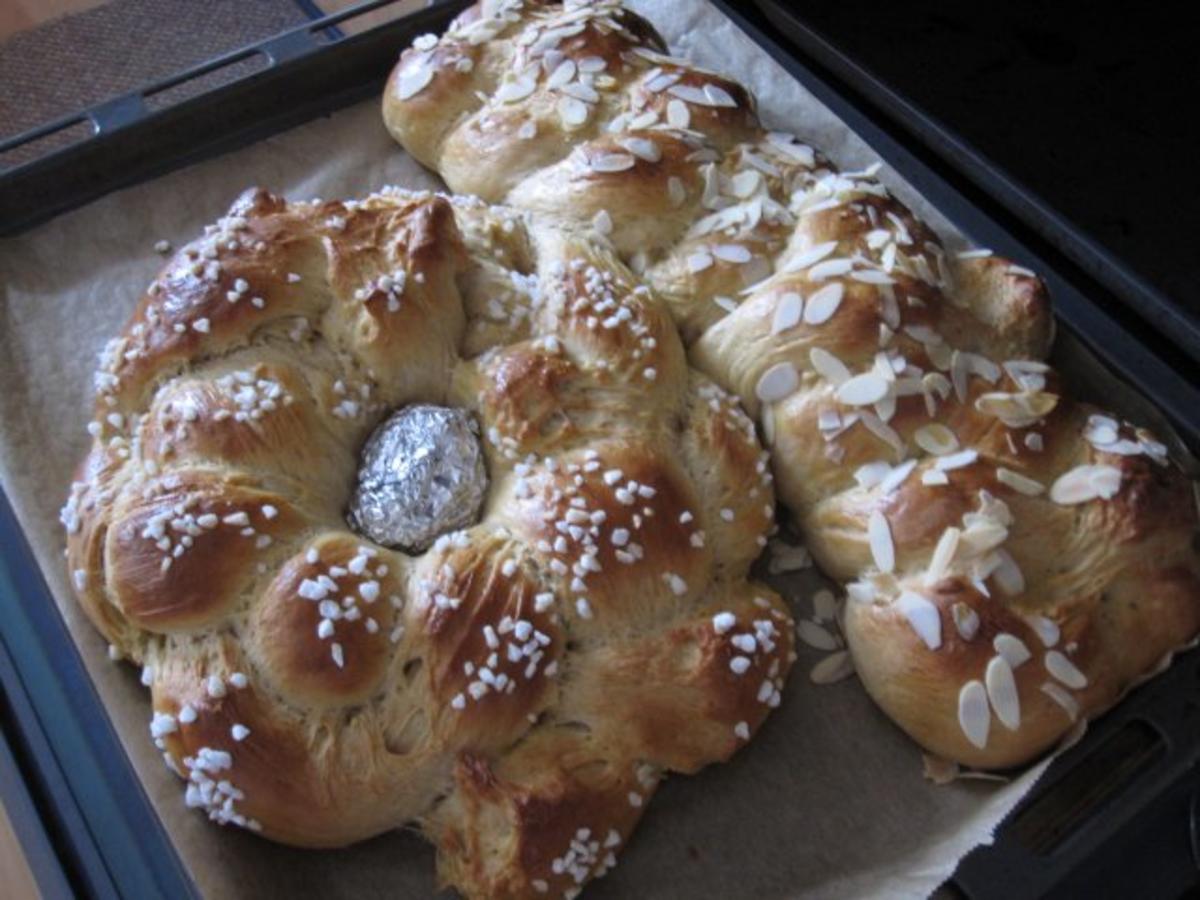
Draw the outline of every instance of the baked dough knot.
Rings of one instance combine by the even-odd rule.
[[[784,501],[821,569],[849,586],[844,628],[863,685],[898,724],[937,755],[976,767],[1008,767],[1028,760],[1113,702],[1200,629],[1200,562],[1193,544],[1197,522],[1190,484],[1153,435],[1069,397],[1047,364],[1055,326],[1045,286],[1033,272],[985,250],[947,252],[938,237],[875,178],[878,165],[842,172],[807,142],[761,125],[752,95],[736,82],[670,55],[651,25],[613,0],[566,4],[489,0],[466,10],[442,37],[422,36],[399,58],[383,98],[384,123],[409,153],[441,174],[451,189],[528,210],[544,221],[589,226],[667,301],[695,366],[738,397],[761,426]]]
[[[342,845],[413,822],[438,846],[440,877],[469,896],[512,897],[571,892],[612,865],[662,777],[728,758],[753,735],[778,700],[793,657],[789,612],[775,592],[747,578],[774,519],[771,473],[750,421],[731,397],[690,366],[664,305],[608,250],[563,229],[527,227],[526,216],[466,199],[388,189],[361,201],[292,203],[255,189],[169,262],[101,358],[91,445],[63,511],[70,571],[82,606],[117,655],[139,664],[153,700],[152,736],[187,787],[187,803],[281,842],[316,847]],[[469,409],[479,422],[490,479],[481,520],[413,557],[367,541],[344,524],[360,446],[388,411],[418,402]]]

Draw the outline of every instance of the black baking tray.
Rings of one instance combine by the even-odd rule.
[[[0,144],[0,154],[81,121],[91,122],[96,135],[40,159],[0,173],[0,235],[14,234],[111,191],[230,150],[377,93],[400,50],[421,32],[439,32],[466,2],[444,2],[348,38],[337,29],[340,22],[396,0],[375,0],[338,15],[326,17]],[[89,896],[184,897],[196,894],[112,728],[5,497],[0,496],[0,711],[13,762],[30,795],[20,808],[40,819],[39,828],[26,824],[22,839],[54,847],[70,893]],[[953,136],[926,122],[923,137],[897,125],[908,114],[902,102],[862,71],[835,70],[798,40],[798,26],[777,15],[784,3],[758,0],[763,11],[712,1],[973,240],[1041,273],[1050,288],[1060,322],[1128,382],[1156,401],[1191,448],[1200,448],[1200,397],[1195,360],[1185,343],[1166,337],[1170,324],[1132,281],[1111,278],[1120,261],[1085,266],[1067,256],[1036,226],[1016,215],[994,178],[972,177],[931,149],[953,144]],[[1181,827],[1193,826],[1140,896],[1176,897],[1197,857],[1195,770],[1200,753],[1200,657],[1187,652],[1171,669],[1131,693],[1117,708],[1093,724],[1084,740],[1063,755],[1000,830],[994,845],[971,853],[945,891],[975,898],[1038,897],[1080,888],[1079,873],[1135,828],[1154,836],[1147,822],[1162,806],[1173,811],[1183,785]],[[251,58],[263,65],[257,72],[162,110],[153,110],[146,98]],[[44,874],[46,896],[58,896],[63,884]],[[1060,221],[1061,236],[1084,239]],[[785,49],[768,32],[794,43]],[[987,176],[986,160],[975,161]]]

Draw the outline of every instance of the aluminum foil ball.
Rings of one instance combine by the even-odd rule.
[[[467,411],[430,405],[415,405],[399,410],[381,424],[365,443],[347,518],[352,528],[379,544],[412,552],[424,551],[442,534],[465,527],[477,521],[488,483],[475,420]]]

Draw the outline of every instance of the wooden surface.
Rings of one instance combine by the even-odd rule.
[[[0,896],[14,900],[33,900],[40,897],[31,872],[0,798]]]
[[[44,22],[101,5],[106,0],[0,0],[0,41],[13,33],[33,27]]]
[[[4,806],[3,797],[0,797],[0,896],[14,900],[34,900],[41,897],[30,869]],[[0,42],[15,33],[66,15],[99,6],[105,0],[0,0]]]
[[[101,5],[107,0],[0,0],[0,42],[16,33],[73,13],[81,12]],[[0,797],[0,896],[6,900],[35,900],[40,897],[30,869]],[[407,0],[381,11],[358,17],[342,27],[349,33],[356,33],[424,6],[423,0]],[[318,0],[317,6],[328,13],[339,12],[362,0]]]
[[[375,26],[392,20],[400,16],[422,8],[428,4],[422,0],[404,0],[354,18],[338,26],[347,34],[356,34]],[[362,2],[362,0],[314,0],[316,6],[326,13],[331,14],[343,11]]]

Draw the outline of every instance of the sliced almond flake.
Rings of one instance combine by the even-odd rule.
[[[667,120],[669,125],[678,129],[687,129],[690,124],[690,113],[687,106],[681,100],[673,99],[667,103]]]
[[[908,460],[892,468],[879,484],[880,492],[885,495],[891,494],[907,479],[917,464],[917,460]]]
[[[645,83],[645,88],[652,93],[658,93],[666,89],[677,82],[682,78],[682,74],[677,72],[667,73],[663,73],[660,68],[656,68],[649,73]]]
[[[719,86],[711,83],[706,83],[703,88],[703,92],[709,106],[719,107],[736,108],[737,104],[733,97],[726,91]]]
[[[1057,479],[1050,488],[1050,499],[1061,505],[1073,505],[1090,501],[1097,498],[1110,499],[1119,491],[1122,477],[1120,469],[1106,465],[1085,464],[1075,467]]]
[[[1025,580],[1022,572],[1015,560],[1004,548],[999,548],[994,551],[1000,562],[991,573],[997,585],[1003,593],[1009,596],[1017,596],[1025,591]]]
[[[1020,359],[1007,360],[1002,364],[1004,370],[1012,380],[1026,390],[1041,390],[1045,383],[1045,375],[1051,372],[1051,367],[1047,364],[1038,360]]]
[[[661,151],[657,143],[650,139],[639,137],[626,137],[618,139],[619,144],[635,156],[648,162],[655,163],[661,160]]]
[[[965,402],[969,388],[968,381],[969,370],[967,360],[964,354],[957,350],[952,350],[951,357],[950,373],[955,395],[960,403]]]
[[[1088,419],[1083,432],[1084,438],[1095,446],[1100,447],[1115,443],[1119,437],[1119,423],[1107,416],[1092,414]]]
[[[932,364],[940,371],[946,371],[950,368],[952,356],[952,350],[945,342],[939,340],[938,342],[926,344],[924,348]]]
[[[746,199],[752,196],[762,183],[762,174],[752,169],[748,169],[739,172],[730,179],[730,189],[732,194],[740,199]]]
[[[667,183],[668,195],[671,202],[672,206],[677,208],[683,204],[686,200],[686,190],[681,179],[676,176],[670,176]]]
[[[578,61],[578,69],[580,72],[593,74],[601,72],[605,70],[607,66],[607,62],[604,58],[597,56],[589,56],[583,58]]]
[[[837,637],[824,627],[812,621],[802,619],[797,624],[797,634],[804,643],[816,649],[827,651],[833,651],[840,648],[840,643]]]
[[[617,153],[607,153],[591,157],[589,164],[590,168],[594,171],[604,173],[614,173],[624,171],[634,167],[636,161],[633,155]]]
[[[656,125],[659,120],[659,115],[657,111],[653,110],[647,110],[641,114],[628,120],[628,128],[631,130],[642,130],[650,128]]]
[[[516,78],[502,83],[495,93],[495,97],[498,101],[506,103],[515,103],[529,96],[536,87],[536,74],[526,72]]]
[[[1052,620],[1047,617],[1035,614],[1026,617],[1027,622],[1037,635],[1045,647],[1050,648],[1056,646],[1060,639],[1061,633],[1059,626]]]
[[[964,640],[970,641],[977,635],[980,624],[980,618],[977,612],[970,606],[963,602],[955,602],[950,609],[957,631]]]
[[[590,85],[586,83],[578,81],[574,81],[564,85],[559,89],[562,93],[586,103],[593,104],[598,102],[600,98],[598,92]]]
[[[899,454],[904,453],[904,443],[899,434],[876,415],[866,411],[860,411],[859,416],[864,426],[876,437],[890,446]]]
[[[409,68],[401,73],[397,81],[396,97],[400,100],[407,100],[419,93],[430,83],[434,75],[434,71],[426,59],[421,61],[417,66]]]
[[[811,365],[816,372],[836,386],[842,384],[851,378],[851,373],[844,363],[830,352],[818,347],[813,347],[810,351],[809,357]]]
[[[832,277],[837,277],[849,273],[853,267],[854,261],[848,258],[836,258],[823,261],[810,267],[807,276],[814,281],[825,280]]]
[[[713,297],[713,302],[722,309],[730,313],[735,312],[738,307],[737,302],[728,296],[717,295]]]
[[[838,208],[844,205],[845,201],[838,197],[833,197],[826,200],[807,206],[802,210],[801,215],[807,216],[833,209]]]
[[[694,274],[698,273],[707,269],[713,265],[713,259],[711,255],[704,251],[698,251],[688,255],[686,261],[689,273]]]
[[[869,546],[875,564],[881,572],[890,573],[894,571],[895,565],[895,550],[888,521],[886,517],[879,511],[874,511],[869,515],[867,531]]]
[[[952,387],[948,379],[940,372],[930,372],[922,375],[921,381],[922,391],[934,395],[943,400],[948,397],[952,389]]]
[[[712,253],[717,259],[734,264],[742,264],[750,261],[752,255],[749,249],[743,245],[739,244],[720,244],[712,247]]]
[[[563,96],[558,99],[556,106],[560,119],[565,126],[572,127],[584,124],[589,116],[589,108],[585,103],[573,97]]]
[[[843,428],[843,422],[840,413],[834,409],[821,409],[818,414],[818,429],[823,432],[840,432]]]
[[[991,705],[1002,724],[1011,731],[1020,727],[1020,703],[1012,668],[1002,656],[996,656],[989,661],[985,673],[986,688]]]
[[[851,272],[850,277],[854,280],[867,284],[882,285],[890,285],[896,282],[885,272],[874,269],[862,269]]]
[[[1044,657],[1044,665],[1049,674],[1067,687],[1076,690],[1080,690],[1086,687],[1088,683],[1088,679],[1064,654],[1056,650],[1049,650]]]
[[[804,320],[808,325],[819,325],[825,323],[834,315],[841,303],[845,289],[841,283],[834,283],[821,288],[808,297],[803,314]]]
[[[887,289],[879,291],[880,316],[884,323],[894,332],[901,327],[901,317],[899,307],[893,290]]]
[[[961,529],[951,526],[944,530],[932,554],[926,575],[926,583],[932,585],[941,580],[947,573],[956,553],[961,535]]]
[[[869,248],[877,250],[891,241],[891,233],[885,229],[879,229],[877,228],[867,233],[865,240]]]
[[[1164,466],[1168,464],[1168,449],[1166,445],[1154,439],[1153,435],[1144,429],[1138,428],[1135,432],[1144,453],[1158,464]]]
[[[963,352],[962,357],[968,373],[981,378],[993,385],[999,380],[1001,373],[1001,368],[987,357],[977,353]]]
[[[998,418],[1011,428],[1023,428],[1034,424],[1053,410],[1058,403],[1058,395],[1042,392],[1008,393],[998,392],[991,392],[980,395],[975,402],[975,408],[982,413]]]
[[[895,605],[925,645],[931,650],[937,650],[941,645],[941,620],[937,607],[926,597],[910,590],[901,591]]]
[[[839,402],[853,406],[866,406],[876,403],[888,394],[889,388],[888,382],[873,371],[854,376],[837,387],[835,395]]]
[[[1124,456],[1130,456],[1139,455],[1144,452],[1144,447],[1141,443],[1127,439],[1120,439],[1111,443],[1098,448],[1106,453]]]
[[[944,486],[949,484],[948,476],[942,471],[938,469],[930,469],[923,472],[921,479],[923,485],[930,486]]]
[[[812,597],[814,612],[814,616],[817,621],[835,621],[837,617],[837,611],[838,605],[837,600],[832,591],[823,588],[816,591]]]
[[[903,328],[904,333],[916,341],[924,345],[942,343],[943,339],[939,333],[929,326],[917,324],[908,325]]]
[[[1071,721],[1075,722],[1078,718],[1080,710],[1078,702],[1064,689],[1054,682],[1043,682],[1039,689],[1065,710]]]
[[[853,476],[860,487],[868,489],[880,483],[892,470],[891,465],[885,461],[875,461],[861,466],[855,471]]]
[[[565,59],[557,65],[546,80],[546,87],[550,89],[558,89],[572,80],[576,74],[576,65],[574,61],[570,59]]]
[[[959,447],[959,443],[955,434],[947,427],[939,423],[930,423],[919,428],[913,433],[914,440],[920,448],[935,456],[945,456],[956,451]]]
[[[783,267],[783,272],[794,272],[811,266],[819,262],[836,250],[838,241],[830,241],[815,245],[792,256]]]
[[[959,452],[939,457],[935,463],[936,468],[944,472],[966,467],[975,463],[978,458],[978,451],[969,448]]]
[[[761,422],[763,430],[763,436],[767,446],[773,446],[775,441],[776,433],[776,429],[774,411],[771,406],[764,406],[761,412]]]
[[[777,167],[767,160],[747,150],[743,152],[742,157],[745,163],[768,177],[773,177],[778,178],[783,176]]]
[[[788,362],[781,362],[773,365],[763,372],[757,383],[755,391],[757,398],[764,403],[773,403],[783,399],[792,394],[799,387],[799,377],[794,366]]]
[[[1045,491],[1045,486],[1040,482],[1003,467],[997,467],[996,472],[997,480],[1022,494],[1029,496],[1037,496]]]
[[[1000,632],[993,638],[993,647],[997,653],[1007,661],[1010,667],[1014,669],[1018,668],[1030,658],[1031,654],[1024,642],[1012,634],[1005,632]]]
[[[676,83],[670,86],[666,89],[668,93],[678,98],[684,102],[696,105],[705,106],[710,105],[707,96],[702,88],[692,85]]]
[[[955,254],[957,258],[961,260],[990,257],[994,251],[988,249],[975,249],[960,251]]]
[[[771,334],[775,335],[791,329],[799,324],[802,318],[804,303],[802,295],[796,292],[792,291],[785,293],[780,297],[775,309],[773,316]]]
[[[860,581],[851,582],[846,584],[846,595],[848,599],[861,604],[873,603],[878,595],[874,586],[870,581]]]
[[[827,656],[813,666],[810,672],[810,680],[816,684],[832,684],[843,680],[854,675],[855,671],[852,659],[848,651],[841,650]]]
[[[592,219],[593,226],[598,233],[602,235],[608,235],[612,233],[613,229],[613,222],[608,212],[602,209],[595,214]]]
[[[972,745],[983,750],[987,744],[991,716],[986,688],[980,680],[970,680],[960,690],[958,701],[958,721],[964,734]]]
[[[873,362],[873,371],[889,382],[895,382],[896,378],[897,370],[892,360],[887,353],[880,351],[875,354]],[[898,360],[902,371],[904,363],[903,357],[899,357]]]
[[[1011,275],[1023,277],[1036,278],[1036,273],[1025,267],[1014,264],[1011,264],[1006,268],[1006,272]]]
[[[801,142],[793,135],[777,131],[767,133],[767,143],[784,155],[807,168],[812,168],[815,164],[815,152],[812,147]]]

